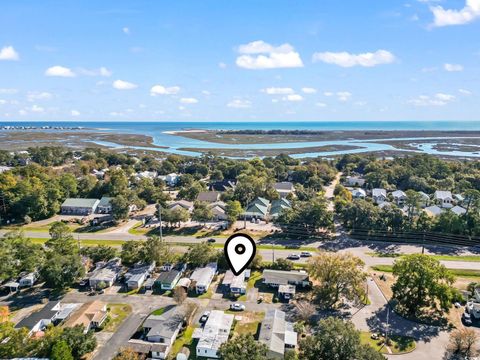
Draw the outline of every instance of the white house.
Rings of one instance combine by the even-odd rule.
[[[287,196],[295,191],[294,185],[290,182],[278,182],[274,184],[274,188],[277,192],[281,198],[287,197]]]
[[[468,211],[467,210],[460,206],[457,205],[450,209],[450,211],[451,211],[457,215],[459,215],[459,216],[464,214]]]
[[[214,216],[214,220],[217,221],[223,221],[228,219],[228,217],[226,213],[226,205],[225,203],[221,201],[217,201],[217,202],[209,204],[209,208],[211,209]]]
[[[22,277],[19,281],[19,286],[22,287],[32,287],[37,279],[38,278],[38,274],[36,272],[32,272]]]
[[[434,217],[438,216],[442,213],[443,209],[436,205],[435,205],[427,207],[424,210],[428,215]]]
[[[259,341],[267,346],[268,351],[267,355],[269,359],[284,359],[284,354],[286,349],[294,349],[297,345],[297,334],[293,328],[293,324],[287,321],[285,312],[275,309],[271,309],[267,311],[265,318],[262,322],[259,337]]]
[[[108,287],[112,286],[115,281],[117,280],[118,276],[122,269],[121,262],[120,258],[114,258],[103,265],[94,270],[92,274],[89,279],[89,286],[92,288],[97,288],[101,285]]]
[[[210,285],[217,271],[217,263],[209,263],[204,267],[195,269],[195,270],[190,277],[190,279],[195,285],[195,289],[197,294],[201,294],[207,292],[208,288]]]
[[[265,269],[262,275],[263,283],[272,287],[278,287],[281,285],[293,285],[297,286],[299,285],[303,287],[310,285],[309,276],[307,272],[303,271],[291,271],[275,270]]]
[[[407,196],[404,191],[399,190],[395,190],[397,191],[392,192],[392,196],[397,205],[403,205],[406,200],[407,200]]]
[[[372,196],[374,203],[376,203],[378,205],[386,201],[387,201],[387,193],[385,189],[378,188],[374,188],[372,191]]]
[[[194,203],[186,200],[178,200],[176,201],[171,202],[168,204],[168,208],[172,210],[181,208],[186,210],[191,213],[194,209]]]
[[[366,181],[365,180],[364,178],[357,176],[347,176],[345,182],[346,185],[349,186],[357,186],[362,187],[364,186]]]
[[[222,283],[226,291],[227,291],[231,294],[236,295],[246,294],[247,285],[245,280],[247,272],[245,271],[236,277],[230,269],[225,274]]]
[[[134,267],[129,269],[125,275],[126,285],[129,290],[137,289],[141,288],[143,284],[150,276],[155,267],[155,261],[151,264],[143,265]]]
[[[366,195],[366,193],[364,189],[358,188],[356,188],[351,190],[352,196],[352,198],[357,199],[365,199]]]
[[[424,192],[420,191],[418,193],[420,196],[421,200],[420,202],[422,207],[424,208],[428,206],[429,206],[430,198],[430,196]]]
[[[234,315],[230,314],[226,314],[222,311],[216,310],[212,310],[208,319],[203,329],[199,328],[195,329],[193,337],[199,339],[196,349],[196,353],[197,357],[212,358],[219,358],[218,353],[217,355],[218,350],[222,344],[228,341],[229,335],[234,319]]]
[[[438,205],[443,208],[452,208],[453,206],[453,200],[454,202],[452,195],[450,191],[441,191],[437,190],[436,192],[435,190],[434,198],[437,204]]]

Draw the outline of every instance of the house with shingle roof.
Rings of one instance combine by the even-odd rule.
[[[285,198],[280,198],[282,199],[273,200],[271,205],[270,212],[270,217],[275,218],[277,218],[284,210],[289,209],[291,208],[291,204],[290,201]]]
[[[266,219],[269,212],[270,205],[270,201],[266,199],[261,197],[257,197],[255,200],[248,205],[246,210],[243,215],[244,215],[246,219],[260,219],[264,220]]]
[[[399,206],[404,204],[407,199],[407,197],[406,193],[401,190],[397,190],[392,192],[392,196],[396,204],[399,205]]]
[[[198,195],[196,200],[200,202],[214,203],[220,200],[220,193],[215,191],[206,191],[204,192],[200,192]]]
[[[61,204],[61,213],[64,215],[81,215],[86,216],[95,213],[95,212],[100,201],[99,199],[92,199],[72,198],[68,198]]]
[[[295,189],[293,183],[289,182],[278,182],[273,185],[273,186],[281,198],[287,197],[289,194],[294,193]]]
[[[259,341],[267,346],[268,352],[267,354],[268,358],[279,359],[284,359],[285,349],[294,349],[297,345],[297,334],[293,328],[293,324],[287,321],[285,312],[275,309],[271,309],[267,311],[264,321],[262,321],[259,336]]]
[[[436,190],[434,194],[434,198],[437,204],[438,205],[443,208],[449,208],[453,207],[453,202],[454,200],[450,191],[444,191]]]
[[[63,324],[67,327],[73,327],[79,325],[84,325],[84,333],[87,333],[89,330],[98,328],[104,323],[107,318],[108,313],[107,308],[107,303],[100,301],[96,300],[85,303],[77,309],[73,315]]]
[[[378,205],[386,201],[387,201],[387,193],[385,189],[378,188],[374,188],[372,191],[372,198],[374,203]]]

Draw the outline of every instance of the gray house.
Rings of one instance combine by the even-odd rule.
[[[61,213],[64,215],[81,215],[86,216],[95,213],[97,207],[101,200],[95,199],[89,199],[71,198],[67,198],[61,206]]]
[[[297,344],[297,334],[293,329],[293,324],[285,320],[285,312],[275,309],[270,309],[267,313],[261,325],[259,337],[259,341],[265,344],[268,349],[268,358],[283,359],[286,349],[294,349]]]

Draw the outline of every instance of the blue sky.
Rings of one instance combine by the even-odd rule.
[[[100,1],[4,0],[0,6],[0,120],[210,121],[365,120],[480,120],[480,0],[366,0],[362,1],[314,0],[252,0]]]

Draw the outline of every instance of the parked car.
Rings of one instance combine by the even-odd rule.
[[[454,304],[455,308],[461,308],[462,305],[458,302],[455,302]]]
[[[472,323],[471,315],[467,313],[463,313],[462,317],[462,321],[465,326],[469,326],[473,324]]]
[[[214,243],[217,241],[215,240],[217,239],[211,238],[206,241],[209,243]]]
[[[237,303],[235,303],[230,305],[230,310],[237,311],[241,311],[245,310],[245,305]]]
[[[312,257],[312,253],[307,251],[302,251],[300,255],[302,256],[300,257]]]
[[[201,323],[205,323],[208,319],[210,315],[210,311],[205,311],[207,312],[204,312],[202,316],[200,318],[199,322]]]
[[[300,259],[300,255],[293,253],[291,254],[287,257],[287,259],[292,260],[298,260]]]

